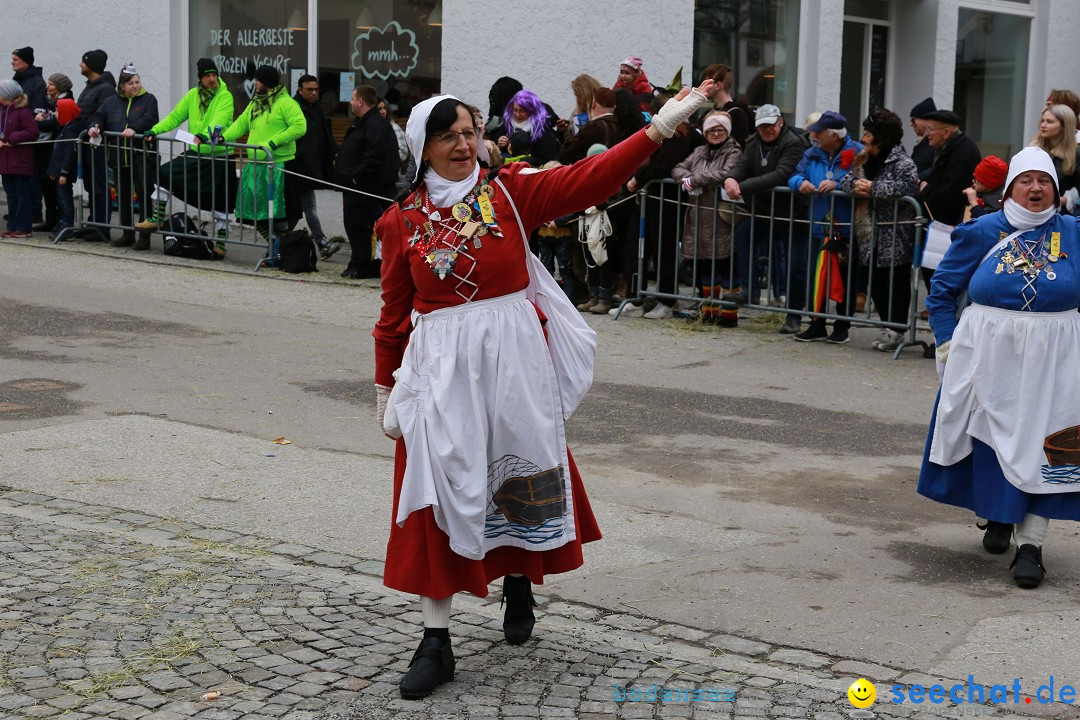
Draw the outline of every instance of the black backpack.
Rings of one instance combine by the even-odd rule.
[[[319,254],[317,245],[307,229],[298,229],[283,234],[277,238],[278,244],[278,252],[276,260],[276,267],[284,272],[293,273],[304,273],[317,271],[317,263]]]
[[[161,228],[161,232],[165,235],[163,244],[164,254],[171,256],[205,260],[212,260],[217,258],[214,252],[214,242],[201,231],[193,219],[184,213],[173,213]]]

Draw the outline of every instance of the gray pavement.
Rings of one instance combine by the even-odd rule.
[[[975,678],[988,685],[1017,678],[1030,695],[1053,674],[1062,683],[1078,681],[1080,542],[1074,525],[1053,522],[1045,554],[1051,575],[1037,592],[1021,592],[1008,581],[1008,560],[982,554],[970,514],[923,501],[913,490],[936,382],[931,363],[912,350],[897,362],[869,348],[876,331],[856,328],[849,346],[802,345],[776,335],[777,317],[746,318],[732,331],[679,322],[589,317],[601,336],[596,385],[567,430],[605,539],[587,547],[584,568],[546,582],[535,640],[517,649],[500,642],[498,599],[456,598],[452,630],[459,656],[458,679],[421,704],[397,701],[393,685],[415,648],[420,617],[410,599],[383,588],[378,579],[387,536],[392,448],[373,423],[371,330],[379,302],[376,282],[345,283],[326,270],[305,278],[252,272],[244,256],[203,264],[77,242],[54,246],[39,240],[0,243],[0,486],[0,716],[213,717],[810,717],[837,720],[851,711],[843,689],[860,674],[878,682],[877,716],[985,712],[1076,716],[1070,705],[900,706],[884,702],[889,684]],[[733,689],[731,702],[612,701],[612,683],[624,690],[631,685]]]

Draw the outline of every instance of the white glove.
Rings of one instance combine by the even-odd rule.
[[[679,125],[687,120],[703,105],[708,102],[706,96],[694,89],[681,100],[670,99],[653,118],[652,126],[663,138],[670,138],[674,133]]]
[[[939,380],[943,378],[943,374],[949,353],[951,341],[947,341],[938,345],[935,350],[935,361],[936,369]]]
[[[377,421],[380,431],[383,429],[385,414],[389,398],[391,391],[390,387],[376,383],[374,386],[376,391],[377,411]]]
[[[693,184],[691,179],[689,177],[682,179],[682,186],[684,190],[688,193],[692,192],[693,188]]]

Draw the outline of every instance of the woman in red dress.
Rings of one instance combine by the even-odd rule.
[[[543,584],[544,575],[566,572],[582,565],[581,544],[601,538],[562,427],[589,385],[595,340],[587,326],[575,328],[584,338],[586,360],[566,356],[562,343],[546,340],[548,317],[530,301],[545,278],[534,271],[526,242],[528,233],[543,222],[603,202],[706,99],[712,80],[694,91],[686,89],[657,115],[653,124],[606,152],[570,166],[539,172],[515,163],[491,172],[476,156],[480,131],[466,105],[452,96],[434,97],[415,106],[405,132],[418,169],[410,192],[384,214],[375,227],[383,246],[381,315],[374,329],[379,423],[396,439],[393,516],[383,580],[388,587],[420,595],[425,634],[400,686],[402,698],[419,699],[453,678],[455,663],[448,630],[452,594],[463,590],[485,598],[489,582],[504,576],[504,634],[511,645],[528,641],[534,624],[531,583]],[[549,315],[580,317],[561,293],[547,296]]]

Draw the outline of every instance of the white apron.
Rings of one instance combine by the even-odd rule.
[[[1080,466],[1066,462],[1049,462],[1044,447],[1048,439],[1080,424],[1080,373],[1076,364],[1080,354],[1080,314],[1075,310],[1044,313],[1014,311],[974,304],[964,310],[952,339],[944,372],[929,460],[943,466],[953,465],[972,452],[972,437],[993,448],[1006,480],[1026,493],[1043,494],[1080,491]]]
[[[447,534],[452,551],[476,561],[497,546],[512,546],[537,551],[558,548],[576,537],[562,409],[553,365],[535,307],[523,292],[436,310],[426,314],[413,313],[413,329],[397,378],[393,403],[408,455],[395,521],[401,526],[412,512],[431,505],[437,525]]]

